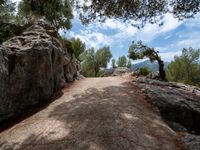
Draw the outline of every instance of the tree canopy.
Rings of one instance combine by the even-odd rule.
[[[153,62],[157,60],[161,60],[160,56],[157,54],[160,52],[154,50],[156,49],[152,48],[151,48],[146,45],[141,41],[136,42],[134,41],[133,41],[129,48],[129,57],[134,60],[139,59],[144,59],[142,58],[147,57],[149,58],[151,62]]]
[[[96,20],[100,21],[104,21],[107,17],[109,18],[122,19],[123,21],[140,21],[139,25],[135,22],[131,22],[134,24],[132,25],[141,26],[148,22],[152,23],[156,23],[160,21],[162,18],[164,14],[169,13],[173,14],[174,16],[175,17],[181,20],[185,18],[189,18],[192,17],[200,11],[200,1],[198,0],[92,0],[90,1],[86,0],[82,0],[85,2],[81,3],[77,0],[73,0],[74,4],[75,4],[76,8],[80,10],[80,19],[81,19],[83,23],[87,24],[92,21]]]
[[[167,69],[167,79],[171,81],[181,82],[189,84],[196,85],[200,86],[200,49],[187,48],[189,49],[184,48],[182,51],[182,55],[180,56],[175,56],[175,60],[170,63]]]
[[[15,4],[16,3],[14,3],[10,0],[0,0],[0,23],[5,22],[3,23],[9,22],[14,19]]]
[[[15,36],[21,29],[15,25],[15,17],[14,13],[15,11],[15,3],[14,3],[10,0],[0,0],[0,44],[11,37]]]
[[[73,17],[71,4],[69,0],[27,0],[22,0],[19,5],[19,11],[18,15],[22,21],[26,22],[25,23],[29,21],[35,17],[43,17],[58,29],[61,28],[70,29],[71,27],[71,20]]]
[[[129,60],[128,59],[127,68],[131,68],[132,66],[131,60]]]
[[[116,60],[114,59],[112,59],[112,68],[116,68],[117,67],[116,64]]]
[[[108,63],[112,57],[112,55],[109,47],[103,47],[99,49],[96,52],[94,48],[92,48],[87,50],[83,53],[81,54],[80,58],[82,62],[81,67],[82,65],[82,72],[84,76],[89,77],[96,77],[100,75],[100,69],[102,68],[106,68]]]
[[[75,57],[80,60],[79,55],[80,57],[80,53],[81,55],[86,49],[86,44],[78,38],[73,38],[69,41],[71,41],[71,43]]]
[[[164,62],[162,61],[160,56],[158,55],[159,51],[157,51],[153,48],[151,48],[144,44],[143,43],[142,41],[135,42],[133,41],[129,48],[129,58],[134,59],[132,60],[142,59],[146,57],[150,59],[151,62],[157,61],[159,66],[159,76],[161,80],[164,80],[165,79]]]
[[[117,65],[119,67],[126,67],[127,65],[127,60],[126,56],[122,56],[118,58]]]

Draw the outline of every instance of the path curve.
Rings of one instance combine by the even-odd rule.
[[[3,150],[52,150],[179,150],[179,144],[177,140],[176,133],[171,130],[161,119],[152,106],[147,103],[144,99],[144,96],[131,84],[131,80],[129,78],[121,77],[109,77],[105,78],[87,78],[80,81],[76,81],[71,87],[63,90],[63,96],[51,103],[48,107],[41,111],[26,119],[7,130],[0,133],[0,149]]]

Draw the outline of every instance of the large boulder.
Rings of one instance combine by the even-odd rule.
[[[73,70],[76,63],[71,62],[71,56],[64,49],[58,39],[58,35],[55,29],[41,21],[39,21],[27,29],[19,36],[12,38],[0,45],[0,105],[0,122],[3,120],[13,116],[19,114],[31,106],[39,103],[47,101],[53,94],[63,86],[66,80],[65,73],[69,75],[74,76],[70,80],[71,82],[74,78],[78,73],[80,68],[76,68],[76,70]],[[66,71],[64,69],[67,64],[70,69]]]

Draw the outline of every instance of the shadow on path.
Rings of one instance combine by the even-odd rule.
[[[54,108],[54,110],[50,112],[48,117],[57,120],[64,124],[63,132],[57,129],[57,131],[51,132],[47,130],[45,136],[42,136],[34,134],[31,135],[20,144],[17,143],[13,144],[9,144],[6,142],[0,142],[0,149],[35,150],[86,150],[90,149],[97,150],[150,150],[174,150],[181,149],[175,135],[171,131],[160,119],[160,118],[154,111],[151,106],[142,98],[144,97],[138,95],[130,83],[123,83],[119,86],[111,86],[103,88],[91,88],[82,94],[74,95],[72,100],[68,102],[64,102]],[[55,134],[60,131],[59,135]]]

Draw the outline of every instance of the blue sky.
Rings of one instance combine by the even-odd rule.
[[[134,27],[127,23],[121,22],[120,20],[108,19],[103,23],[95,22],[87,26],[83,26],[78,18],[76,14],[73,23],[73,28],[65,33],[61,31],[60,33],[64,36],[68,38],[73,37],[79,38],[86,43],[88,48],[93,47],[97,49],[105,45],[110,46],[113,56],[116,60],[120,56],[124,55],[127,56],[128,54],[128,49],[130,45],[133,40],[141,40],[148,45],[155,48],[159,51],[161,56],[165,61],[172,61],[175,55],[180,55],[182,48],[187,47],[200,48],[200,14],[196,14],[195,18],[189,19],[183,21],[179,21],[170,14],[166,14],[163,20],[165,25],[160,26],[156,24],[147,24],[143,29],[138,29]]]
[[[170,14],[166,14],[163,19],[164,25],[160,26],[156,24],[146,24],[146,26],[140,30],[134,27],[127,23],[121,22],[120,20],[108,19],[103,23],[96,22],[91,24],[87,26],[83,26],[78,18],[78,16],[75,12],[73,23],[73,26],[71,30],[64,32],[60,30],[60,34],[68,38],[74,37],[79,38],[85,42],[88,48],[93,47],[97,49],[105,45],[110,46],[113,56],[116,60],[120,56],[124,55],[127,56],[128,54],[128,49],[132,41],[142,40],[148,45],[155,48],[156,50],[160,51],[160,54],[163,60],[168,61],[172,61],[175,55],[180,55],[182,48],[186,47],[200,48],[200,13],[195,16],[195,18],[185,20],[180,22],[176,19]],[[18,2],[21,0],[12,0]]]

